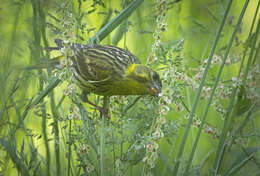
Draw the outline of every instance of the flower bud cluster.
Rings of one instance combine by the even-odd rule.
[[[158,151],[159,147],[157,143],[154,141],[152,141],[152,142],[148,144],[145,146],[146,150],[146,155],[143,159],[143,163],[144,162],[148,165],[150,169],[155,167],[155,162],[157,161],[158,157]]]
[[[79,108],[76,106],[74,106],[71,112],[68,116],[69,121],[70,120],[74,119],[77,120],[81,120],[82,119],[81,116]]]
[[[85,144],[81,144],[80,152],[83,153],[84,153],[88,154],[91,148],[88,144],[84,143]]]
[[[166,15],[167,9],[167,1],[165,0],[157,0],[157,12],[158,12],[156,20],[157,25],[154,34],[153,32],[153,37],[155,40],[154,44],[152,46],[152,51],[149,56],[147,60],[147,63],[150,64],[157,60],[156,54],[155,54],[157,49],[159,48],[161,44],[162,32],[166,31],[167,29]]]
[[[69,5],[65,3],[61,3],[61,13],[62,15],[60,21],[60,25],[63,30],[62,33],[63,37],[68,39],[72,40],[76,39],[76,37],[74,33],[75,28],[76,30],[77,21],[75,17],[73,17],[73,15],[68,6]]]
[[[76,92],[76,86],[73,84],[69,84],[63,91],[64,95],[67,96],[72,95],[70,94],[75,94]]]
[[[159,94],[160,97],[158,109],[158,116],[156,119],[155,123],[153,124],[152,131],[150,138],[150,142],[145,146],[146,150],[146,154],[144,158],[143,157],[143,162],[147,164],[148,168],[145,173],[146,175],[150,175],[150,169],[154,168],[156,162],[158,158],[158,151],[159,147],[157,141],[163,137],[164,137],[163,129],[162,131],[163,126],[166,122],[165,116],[167,115],[170,109],[169,105],[172,103],[172,98],[171,91],[164,91],[164,89],[160,95]],[[153,32],[153,36],[155,40],[154,44],[152,46],[152,50],[149,57],[148,58],[146,63],[151,64],[158,59],[156,55],[156,50],[160,47],[161,43],[162,33],[163,32],[167,30],[166,16],[167,6],[167,1],[165,0],[157,0],[157,12],[158,12],[156,20],[157,26],[154,33]],[[167,79],[165,75],[169,73],[170,72],[166,72],[168,73],[165,73],[162,79],[166,81],[170,78],[168,76]]]
[[[92,164],[88,163],[87,166],[86,170],[87,168],[87,173],[90,173],[94,171],[94,166]]]

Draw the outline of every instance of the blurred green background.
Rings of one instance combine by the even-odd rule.
[[[73,103],[62,94],[68,83],[64,82],[51,91],[40,104],[28,110],[28,106],[50,82],[54,77],[51,71],[28,70],[24,68],[61,54],[57,51],[51,53],[41,50],[41,46],[55,46],[54,39],[59,38],[79,43],[86,44],[99,30],[132,2],[128,0],[54,0],[1,0],[0,13],[0,175],[102,175],[99,152],[94,151],[90,141],[81,130],[89,130],[95,134],[96,147],[99,151],[99,134],[100,120],[91,118],[84,122],[61,119],[72,111]],[[197,89],[191,85],[199,85],[200,79],[195,78],[203,64],[208,57],[227,6],[228,1],[220,0],[168,0],[164,10],[167,30],[160,32],[160,45],[154,52],[152,48],[156,41],[155,36],[157,27],[160,1],[147,0],[134,10],[130,17],[123,20],[119,26],[102,40],[100,44],[116,45],[122,48],[126,48],[138,57],[143,64],[147,64],[147,58],[154,53],[160,61],[154,62],[151,66],[163,74],[163,60],[168,60],[168,65],[172,63],[169,59],[181,57],[181,65],[173,64],[175,69],[180,69],[184,80],[179,83],[175,93],[168,83],[163,88],[172,90],[174,97],[179,95],[180,100],[175,98],[169,106],[170,110],[165,117],[167,121],[163,128],[165,136],[156,141],[159,145],[155,167],[148,169],[143,161],[146,152],[140,137],[134,137],[142,133],[146,135],[151,128],[144,132],[140,129],[146,129],[145,124],[149,122],[149,117],[152,112],[155,117],[156,111],[149,111],[149,107],[146,103],[153,100],[147,98],[134,105],[133,109],[123,119],[122,110],[128,103],[133,101],[134,97],[112,99],[110,106],[114,111],[112,122],[106,126],[105,132],[107,139],[105,154],[105,175],[172,175],[186,125],[188,113],[187,109],[191,109]],[[233,78],[237,76],[246,46],[255,38],[255,61],[250,66],[250,77],[245,87],[246,93],[237,94],[236,100],[242,104],[244,108],[240,107],[241,113],[236,116],[225,142],[226,149],[220,164],[219,175],[260,175],[259,130],[260,125],[259,102],[259,50],[259,34],[257,30],[260,13],[255,13],[260,1],[250,1],[228,56],[230,63],[225,64],[221,78],[221,84],[224,88],[224,94],[218,92],[215,96],[200,138],[188,175],[213,175],[213,164],[215,160],[215,155],[225,120],[223,113],[217,111],[227,110],[233,86]],[[217,63],[211,65],[205,84],[207,88],[212,86],[220,67],[220,62],[224,54],[244,4],[245,0],[233,1],[214,56]],[[178,175],[183,175],[185,167],[199,128],[199,120],[202,116],[208,101],[209,92],[205,89],[202,93],[188,137],[181,160],[181,165]],[[81,150],[84,143],[90,145],[90,151],[85,153]],[[255,15],[256,17],[253,33],[249,38],[250,29]],[[86,109],[93,117],[97,116],[88,105],[84,105]],[[128,118],[136,112],[137,116],[143,119]],[[91,95],[92,101],[99,101],[99,97]],[[178,51],[174,50],[178,43],[182,45]],[[128,146],[135,146],[136,153]],[[248,51],[244,64],[244,71],[246,66]],[[247,97],[239,100],[239,95]],[[194,83],[187,84],[187,79]],[[171,58],[168,53],[174,54]],[[116,140],[109,141],[110,137]],[[84,126],[85,122],[89,125]]]

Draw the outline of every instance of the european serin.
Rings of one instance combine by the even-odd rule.
[[[70,47],[74,54],[68,58],[72,60],[72,76],[74,81],[81,89],[87,93],[94,93],[100,95],[108,96],[119,95],[158,95],[161,91],[162,86],[161,81],[158,74],[153,70],[145,65],[141,65],[138,59],[131,53],[127,50],[122,49],[114,46],[104,45],[91,45],[71,44]],[[62,46],[62,42],[60,39],[56,39],[57,49],[60,49]]]

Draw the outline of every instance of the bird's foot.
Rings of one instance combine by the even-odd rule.
[[[100,112],[100,117],[103,118],[104,117],[110,119],[111,117],[109,112],[108,109],[98,106],[94,107]]]
[[[100,118],[105,117],[109,119],[111,118],[110,114],[108,110],[108,109],[105,108],[97,105],[88,100],[88,98],[86,92],[83,91],[81,95],[81,97],[82,101],[91,105],[100,112],[100,117],[102,117]]]

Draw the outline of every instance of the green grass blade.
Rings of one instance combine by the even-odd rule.
[[[100,117],[102,118],[101,120],[100,137],[100,164],[101,176],[107,175],[105,173],[105,158],[104,160],[105,154],[105,127],[106,123],[105,125],[106,119],[109,118],[105,116],[108,114],[102,114],[104,115]],[[103,108],[106,109],[109,113],[109,97],[107,96],[104,97]]]
[[[40,62],[41,58],[41,46],[40,46],[42,38],[42,32],[40,31],[45,31],[45,18],[44,13],[40,8],[42,4],[41,2],[36,2],[35,0],[31,0],[31,4],[33,11],[33,19],[32,23],[34,39],[33,42],[33,47],[31,48],[32,58],[37,60],[37,62]],[[47,175],[50,175],[50,158],[51,156],[49,147],[48,142],[47,130],[46,126],[47,120],[46,106],[43,102],[42,98],[39,102],[41,103],[42,125],[43,138],[45,146],[46,153],[46,162],[45,166]],[[38,70],[39,75],[41,75],[39,78],[39,92],[43,91],[44,87],[44,81],[42,78],[44,74],[42,70]]]
[[[95,36],[90,39],[90,42],[93,43],[97,43],[101,41],[111,32],[118,26],[126,19],[130,16],[133,11],[144,1],[142,0],[136,0],[130,4],[120,13],[113,19],[101,29],[97,32]]]
[[[251,111],[253,108],[254,110],[257,105],[257,102],[256,105],[251,105],[251,108],[250,106],[250,102],[248,102],[246,98],[246,100],[241,100],[240,95],[241,94],[246,94],[246,84],[245,84],[247,76],[248,71],[245,72],[247,72],[243,79],[244,84],[240,87],[240,93],[239,93],[237,102],[235,108],[235,115],[240,115],[239,111],[242,111],[240,110],[244,108],[240,106],[243,105],[247,107],[245,110],[249,110],[248,111],[249,114],[253,113]],[[252,38],[252,34],[256,19],[260,5],[260,0],[256,9],[255,14],[253,21],[251,25],[250,31],[248,36],[248,40]],[[244,126],[245,128],[246,123],[248,122],[249,116],[250,115],[247,115],[244,121],[238,129],[237,132],[235,132],[231,140],[232,140],[231,145],[234,142],[236,134],[238,134],[238,131],[241,131]],[[257,49],[256,50],[254,58],[253,56],[254,50],[252,49],[249,55],[248,63],[247,64],[247,70],[249,70],[249,66],[252,60],[254,61],[257,55],[257,53],[259,50],[259,45]],[[242,70],[244,61],[247,54],[246,54],[248,50],[250,45],[248,44],[245,49],[244,52],[241,63],[240,68],[238,73],[238,77],[240,75]],[[260,22],[259,20],[258,22],[256,34],[256,35],[258,35]],[[257,36],[254,38],[253,46],[256,46],[256,41]],[[229,149],[231,147],[230,145]],[[251,47],[253,48],[255,47]],[[253,64],[255,63],[251,63]],[[251,109],[248,109],[249,108]]]
[[[254,27],[255,22],[257,18],[257,16],[259,9],[260,5],[260,1],[258,1],[258,3],[257,7],[255,11],[255,15],[254,15],[251,27],[249,33],[248,39],[250,39],[252,36],[252,34]],[[243,59],[242,59],[243,61],[246,55],[247,51],[248,50],[250,45],[248,44],[247,43],[244,54],[243,55]],[[259,45],[258,48],[256,51],[257,51],[256,53],[256,55],[258,51],[259,53]],[[256,33],[257,35],[259,34],[257,33]]]
[[[188,171],[190,166],[196,149],[201,132],[205,123],[206,118],[210,107],[210,105],[214,96],[215,91],[218,83],[220,79],[221,74],[225,64],[232,44],[233,38],[231,42],[230,40],[230,44],[226,51],[225,55],[222,62],[221,66],[218,73],[212,90],[210,96],[209,100],[203,115],[202,118],[201,124],[197,135],[196,138],[195,142],[193,146],[192,151],[189,157],[188,163],[185,171],[186,175]],[[241,67],[243,64],[243,62],[241,62]]]
[[[253,62],[252,61],[254,61],[254,55],[256,47],[255,47],[257,43],[259,35],[260,27],[260,20],[258,20],[258,22],[256,32],[252,40],[251,47],[250,45],[251,49],[249,56],[249,59],[247,59],[251,61],[249,63],[248,61],[247,65],[244,76],[242,81],[242,85],[245,86],[246,86],[247,77]]]
[[[187,140],[188,135],[192,122],[195,112],[199,99],[201,92],[205,82],[209,67],[210,67],[213,56],[216,49],[217,44],[220,38],[227,16],[232,3],[232,0],[230,0],[226,9],[225,12],[224,16],[219,28],[215,41],[211,50],[207,64],[204,71],[203,76],[199,85],[198,91],[196,93],[195,99],[193,103],[192,108],[190,113],[188,122],[183,136],[181,144],[176,161],[176,163],[174,169],[173,175],[177,175],[179,166],[180,164],[180,160],[182,156],[184,150],[185,144]]]
[[[8,154],[12,160],[18,171],[21,175],[30,175],[29,172],[29,171],[24,162],[17,154],[16,149],[16,145],[15,143],[16,140],[13,134],[12,133],[8,140],[3,139],[5,138],[0,138],[0,144],[2,147]],[[12,142],[13,140],[14,142]]]
[[[45,147],[46,165],[46,173],[47,175],[51,175],[51,169],[50,171],[51,165],[51,156],[50,147],[48,141],[48,133],[47,122],[47,118],[45,117],[46,118],[42,118],[42,130],[44,143]],[[39,16],[41,23],[40,22],[41,28],[41,35],[44,46],[47,47],[49,46],[46,33],[46,19],[45,10],[44,12],[43,8],[39,8]],[[50,54],[47,50],[46,55],[46,56],[50,57]],[[44,4],[45,5],[48,3]]]
[[[51,81],[47,87],[41,92],[40,93],[36,99],[34,100],[31,107],[32,107],[36,105],[41,102],[41,101],[44,97],[48,95],[48,93],[49,93],[62,81],[59,79],[59,75],[57,76],[53,79]]]
[[[230,124],[233,120],[233,118],[229,119],[230,114],[233,107],[234,99],[235,101],[236,93],[238,88],[236,87],[233,91],[226,115],[225,117],[225,121],[220,140],[216,154],[215,161],[213,167],[214,176],[215,175],[217,175],[220,167],[221,158],[222,158],[224,151],[225,140],[229,129],[230,128]],[[228,48],[225,54],[225,57],[227,57],[232,44],[234,39],[235,39],[236,34],[238,31],[247,7],[249,2],[249,0],[246,0],[246,1],[241,12],[237,23],[228,46]],[[231,116],[232,118],[232,115]]]
[[[231,176],[238,172],[247,162],[251,160],[254,155],[259,151],[259,148],[245,148],[244,151],[244,153],[242,153],[238,156],[236,156],[236,160],[235,160],[232,165],[228,170],[227,168],[227,172],[223,175],[226,176]]]

